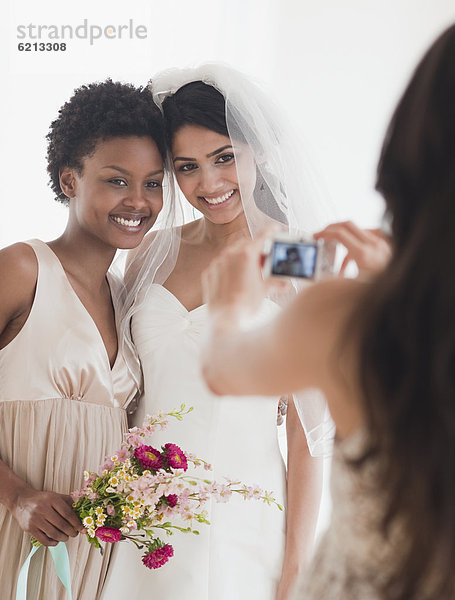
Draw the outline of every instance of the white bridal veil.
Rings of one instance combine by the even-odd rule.
[[[188,82],[201,81],[214,87],[224,96],[226,103],[226,121],[229,135],[233,141],[247,144],[253,153],[256,167],[256,181],[253,193],[246,194],[246,182],[251,180],[251,173],[242,172],[241,161],[236,161],[240,192],[250,232],[253,237],[271,220],[278,222],[288,231],[312,233],[335,219],[334,211],[326,197],[320,190],[304,155],[303,143],[293,132],[291,123],[287,124],[279,110],[265,93],[247,77],[227,66],[220,64],[206,64],[196,68],[168,70],[155,76],[149,84],[157,104],[161,109],[163,101]],[[151,283],[164,283],[175,266],[180,244],[180,225],[196,217],[178,187],[172,173],[171,160],[166,163],[167,172],[164,187],[164,208],[154,229],[146,238],[127,267],[125,277],[127,296],[122,320],[123,330],[122,334],[128,354],[133,357],[135,353],[131,340],[129,323],[135,312],[139,310],[146,297],[146,290]],[[294,396],[295,403],[306,434],[310,451],[313,456],[328,455],[331,450],[334,428],[325,400],[318,390],[308,390]],[[131,360],[131,369],[140,384],[140,373]]]

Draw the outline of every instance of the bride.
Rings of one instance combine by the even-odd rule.
[[[284,230],[304,228],[312,232],[330,218],[306,177],[305,166],[297,160],[299,152],[268,99],[242,75],[222,65],[206,65],[197,69],[168,71],[156,77],[151,85],[155,100],[163,110],[175,182],[170,182],[168,191],[171,201],[163,227],[150,236],[130,261],[126,274],[129,299],[123,322],[126,337],[130,330],[143,371],[143,395],[133,421],[140,425],[145,414],[174,408],[183,402],[194,408],[183,424],[170,425],[166,431],[154,435],[154,446],[172,441],[213,464],[213,478],[233,477],[273,492],[286,507],[285,514],[268,505],[233,499],[227,505],[213,503],[209,508],[210,527],[200,525],[200,536],[179,535],[169,540],[174,547],[174,558],[157,572],[149,573],[138,559],[134,548],[119,544],[108,577],[103,597],[109,600],[120,597],[201,600],[286,599],[300,569],[310,558],[320,499],[322,459],[318,458],[330,445],[330,425],[323,402],[315,393],[308,398],[303,416],[304,433],[293,402],[289,402],[287,422],[287,473],[279,448],[276,423],[279,398],[251,398],[248,403],[233,397],[215,398],[204,384],[199,369],[199,351],[208,313],[202,299],[201,274],[213,258],[226,247],[255,235],[268,222],[279,222]],[[257,318],[270,319],[280,307],[270,299],[265,299]]]

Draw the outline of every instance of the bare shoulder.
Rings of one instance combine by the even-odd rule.
[[[0,250],[0,278],[3,284],[0,288],[0,332],[4,332],[10,322],[29,312],[33,302],[38,274],[38,265],[35,253],[29,245],[22,243],[18,243]]]
[[[35,253],[29,245],[24,243],[17,243],[0,250],[0,272],[3,281],[8,281],[11,286],[17,281],[25,288],[30,287],[34,287],[36,283],[38,272],[38,265]]]

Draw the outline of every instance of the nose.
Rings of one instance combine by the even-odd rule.
[[[131,207],[137,210],[144,208],[148,203],[145,187],[141,184],[136,185],[128,187],[128,192],[125,196],[123,202],[125,206]]]
[[[201,196],[212,195],[224,189],[224,180],[219,170],[214,167],[210,167],[200,170],[199,189]]]

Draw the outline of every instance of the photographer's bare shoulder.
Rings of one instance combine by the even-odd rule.
[[[7,344],[13,340],[22,328],[28,317],[33,303],[38,275],[38,265],[35,253],[29,245],[22,243],[17,243],[0,250],[0,279],[2,283],[0,287],[0,348],[4,348]]]

